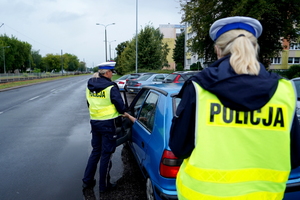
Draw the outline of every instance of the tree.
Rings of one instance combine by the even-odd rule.
[[[122,75],[127,72],[121,67],[123,66],[120,59],[122,54],[127,46],[129,45],[130,41],[126,41],[124,42],[123,42],[117,45],[117,47],[115,49],[117,53],[117,55],[116,60],[115,58],[116,63],[115,67],[118,74],[122,74]],[[98,72],[98,69],[97,70]]]
[[[245,0],[241,1],[229,0],[224,1],[220,0],[193,0],[189,2],[186,0],[181,0],[181,5],[184,12],[183,21],[190,24],[192,31],[196,33],[195,37],[191,39],[189,48],[208,61],[216,59],[213,47],[214,43],[209,36],[209,29],[212,23],[218,19],[231,16],[247,16],[255,18],[259,20],[263,27],[263,32],[258,41],[260,48],[260,52],[259,57],[261,62],[266,66],[269,64],[269,58],[277,56],[282,49],[280,38],[284,37],[291,42],[295,41],[299,35],[299,31],[300,15],[300,0],[262,0],[258,1],[254,0]]]
[[[129,41],[127,45],[122,52],[117,58],[117,65],[116,69],[119,74],[124,74],[130,71],[134,71],[135,69],[135,60],[136,56],[135,45],[135,40],[133,41]]]
[[[80,63],[78,57],[74,55],[70,54],[58,55],[48,54],[43,58],[39,53],[39,49],[38,51],[32,50],[32,47],[30,43],[20,41],[13,36],[11,38],[5,35],[0,35],[0,73],[4,71],[4,57],[5,55],[5,64],[7,72],[13,72],[18,69],[21,72],[25,72],[28,70],[33,70],[36,72],[50,72],[52,71],[57,72],[61,71],[62,68],[67,71],[85,71],[86,69],[85,63],[83,62]]]
[[[38,51],[32,50],[31,52],[32,62],[31,67],[32,69],[36,69],[37,72],[39,68],[40,71],[43,71],[42,61],[42,57],[39,53],[39,49]]]
[[[29,68],[31,63],[32,63],[31,50],[32,46],[29,43],[20,41],[16,38],[13,35],[11,38],[6,35],[1,35],[0,38],[0,42],[1,60],[2,66],[1,71],[3,71],[4,65],[4,55],[5,57],[5,61],[6,71],[9,72],[13,72],[17,69],[18,69],[23,72],[26,72],[27,68]]]
[[[45,72],[50,72],[54,71],[55,72],[59,72],[61,68],[61,57],[60,55],[48,54],[44,57],[43,57],[42,61],[45,66]]]
[[[64,53],[66,54],[63,54],[62,59],[63,65],[63,69],[67,71],[78,71],[79,69],[80,64],[79,61],[78,57],[74,55],[68,53]]]
[[[167,59],[166,58],[169,51],[168,45],[163,43],[163,34],[158,30],[160,29],[156,29],[152,26],[148,25],[143,29],[142,29],[138,36],[138,67],[142,69],[153,70],[160,69],[167,63]]]
[[[79,66],[78,71],[85,72],[87,70],[86,65],[86,63],[82,61],[80,63],[79,61]]]
[[[185,40],[185,35],[186,34],[182,33],[176,38],[175,45],[175,47],[173,51],[173,57],[172,57],[176,64],[176,65],[181,64],[183,67],[184,63],[184,58],[185,50],[184,46]]]
[[[149,25],[147,25],[138,35],[138,69],[151,70],[161,69],[163,66],[167,65],[167,55],[169,51],[168,45],[163,43],[163,34],[157,29]],[[117,68],[118,73],[123,74],[127,72],[135,70],[136,54],[136,38],[134,37],[131,41],[127,41],[116,48],[118,57],[117,60]]]

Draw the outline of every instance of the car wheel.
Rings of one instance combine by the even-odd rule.
[[[147,200],[155,200],[153,188],[152,183],[149,177],[148,177],[146,181],[146,192]]]

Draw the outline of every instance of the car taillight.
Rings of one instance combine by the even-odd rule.
[[[139,83],[137,83],[133,86],[138,87],[142,85],[143,84]]]
[[[161,161],[160,166],[160,172],[161,176],[168,178],[176,178],[176,176],[178,172],[180,166],[183,160],[182,159],[178,159],[172,152],[173,151],[165,150],[164,150]]]
[[[125,84],[125,82],[121,81],[120,80],[119,84]]]

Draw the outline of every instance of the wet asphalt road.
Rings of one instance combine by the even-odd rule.
[[[146,199],[145,189],[146,191],[145,181],[142,175],[139,171],[139,169],[129,148],[124,145],[122,145],[117,148],[116,154],[121,154],[121,162],[113,158],[113,167],[111,171],[111,176],[112,181],[116,181],[118,186],[111,191],[100,195],[100,199],[103,200],[123,199],[130,200],[142,200]],[[123,169],[122,174],[117,174],[121,172],[118,169],[114,171],[114,167],[121,164]],[[96,186],[95,188],[95,195],[99,194]]]
[[[85,91],[86,83],[90,75],[69,78],[48,82],[6,91],[0,92],[0,164],[1,168],[0,173],[0,199],[7,200],[25,200],[29,199],[46,200],[75,200],[83,199],[81,181],[89,154],[92,149],[90,144],[91,136],[90,134],[89,117],[85,99]],[[112,158],[113,164],[111,172],[111,180],[117,183],[117,187],[112,191],[101,196],[101,199],[120,199],[141,200],[145,199],[145,183],[136,163],[129,149],[121,145],[116,150]],[[99,200],[98,183],[95,188],[95,194]],[[98,172],[95,178],[98,179]]]

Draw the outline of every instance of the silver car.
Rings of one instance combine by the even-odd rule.
[[[116,83],[117,83],[118,86],[120,91],[124,91],[124,88],[126,84],[127,80],[130,75],[131,74],[126,74],[128,75],[125,75],[121,77],[114,81]]]
[[[136,94],[141,90],[143,86],[153,84],[161,84],[162,82],[168,74],[164,74],[159,73],[155,74],[145,74],[139,77],[138,79],[134,80],[128,80],[127,84],[127,90],[129,93],[133,93]]]

